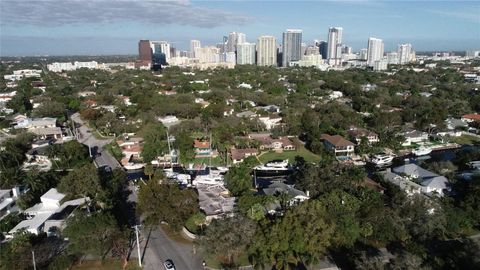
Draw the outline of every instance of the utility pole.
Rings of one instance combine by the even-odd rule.
[[[33,266],[34,270],[36,270],[36,265],[34,252],[32,249],[32,256]]]
[[[140,249],[139,240],[138,225],[135,225],[134,228],[135,228],[136,238],[137,249],[138,255],[138,259],[139,267],[142,267],[141,258],[141,254]]]

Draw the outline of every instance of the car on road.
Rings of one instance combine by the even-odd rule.
[[[175,270],[175,267],[172,260],[169,259],[167,260],[163,263],[165,268],[165,270]]]

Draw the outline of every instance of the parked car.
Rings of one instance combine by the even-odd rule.
[[[165,270],[175,270],[175,267],[172,260],[169,259],[167,260],[163,263],[165,268]]]

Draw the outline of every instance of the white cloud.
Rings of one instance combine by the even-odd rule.
[[[197,6],[187,0],[165,1],[157,0],[64,0],[0,0],[0,16],[1,24],[15,25],[57,26],[83,24],[100,24],[129,21],[159,25],[176,24],[208,28],[225,25],[242,25],[252,21],[251,17],[222,10]]]

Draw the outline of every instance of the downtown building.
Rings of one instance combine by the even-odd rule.
[[[288,29],[283,33],[282,48],[282,67],[288,67],[290,62],[295,61],[301,60],[302,54],[303,56],[302,49],[302,30],[294,29]],[[305,48],[306,50],[306,45]]]
[[[376,38],[370,37],[368,41],[367,58],[367,66],[372,67],[374,67],[376,61],[380,61],[383,59],[384,51],[384,45],[383,40]]]
[[[139,58],[135,65],[137,68],[140,67],[151,67],[153,58],[153,54],[150,42],[149,40],[140,40],[138,45],[139,51]]]
[[[402,44],[398,45],[398,52],[399,64],[403,65],[408,63],[412,61],[412,45],[408,43],[406,44]]]
[[[198,40],[191,40],[190,43],[190,58],[196,58],[195,51],[199,48],[201,48],[201,42]]]
[[[238,44],[237,45],[237,50],[236,63],[239,65],[254,65],[256,61],[255,62],[256,52],[256,45],[253,43],[240,43]]]
[[[226,45],[226,53],[231,52],[235,52],[237,49],[237,44],[246,42],[246,35],[243,33],[232,32],[230,33],[229,33]]]
[[[326,58],[328,59],[328,63],[335,66],[341,64],[342,46],[343,27],[331,27],[329,28],[328,37],[327,50],[327,54]]]
[[[258,38],[257,45],[257,65],[260,66],[277,66],[277,48],[276,41],[275,37],[271,36],[261,36]]]

